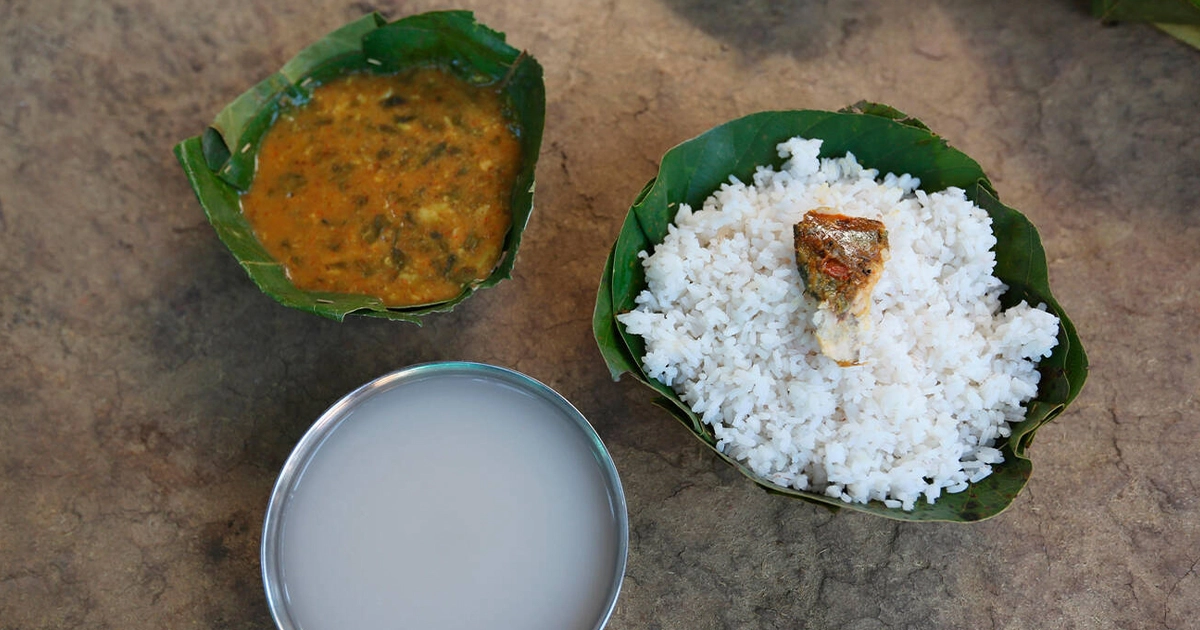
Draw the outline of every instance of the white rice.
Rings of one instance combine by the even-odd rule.
[[[1049,355],[1056,342],[1058,319],[1043,309],[1023,303],[1001,312],[998,296],[1007,288],[991,274],[995,263],[990,217],[955,188],[930,194],[916,189],[920,182],[908,174],[877,179],[878,172],[861,167],[853,157],[818,159],[821,141],[796,138],[778,145],[783,169],[758,168],[751,187],[731,178],[696,211],[682,205],[666,239],[649,254],[642,252],[649,287],[637,297],[638,308],[617,319],[646,342],[645,371],[674,389],[712,429],[719,448],[773,483],[861,503],[876,500],[909,511],[922,496],[931,504],[944,492],[959,492],[988,475],[1003,458],[996,445],[1025,414],[1022,405],[1037,393],[1036,360]],[[869,325],[863,336],[859,366],[842,368],[820,352],[812,331],[816,301],[805,294],[794,256],[792,226],[809,210],[824,206],[842,214],[880,219],[889,231],[890,258],[874,291]]]

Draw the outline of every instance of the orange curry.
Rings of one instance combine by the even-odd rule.
[[[504,112],[504,96],[494,87],[476,87],[436,67],[423,67],[392,75],[350,74],[317,87],[306,105],[284,109],[262,143],[254,183],[242,198],[242,211],[267,251],[285,266],[289,278],[299,289],[379,296],[388,306],[411,306],[454,299],[465,287],[490,275],[500,258],[511,222],[510,196],[519,164],[520,145]]]

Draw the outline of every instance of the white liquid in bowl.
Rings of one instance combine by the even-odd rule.
[[[604,619],[618,561],[618,523],[603,466],[583,430],[550,401],[496,380],[453,374],[405,381],[362,402],[328,435],[299,474],[282,510],[278,557],[286,607],[293,623],[303,630],[387,629],[392,628],[451,629],[592,630]]]

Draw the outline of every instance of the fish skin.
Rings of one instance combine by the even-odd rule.
[[[869,322],[870,297],[881,275],[889,253],[887,231],[883,223],[873,219],[837,214],[824,207],[807,212],[801,221],[794,225],[794,246],[797,266],[805,285],[805,292],[819,301],[818,312],[813,316],[821,351],[844,367],[857,364],[857,359],[860,333]]]

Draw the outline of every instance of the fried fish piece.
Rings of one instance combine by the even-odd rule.
[[[805,284],[806,292],[819,300],[818,312],[813,316],[821,351],[844,367],[857,364],[859,334],[868,321],[870,297],[888,259],[887,231],[883,223],[876,220],[833,213],[828,207],[807,211],[801,222],[794,225],[794,244],[797,266]]]

